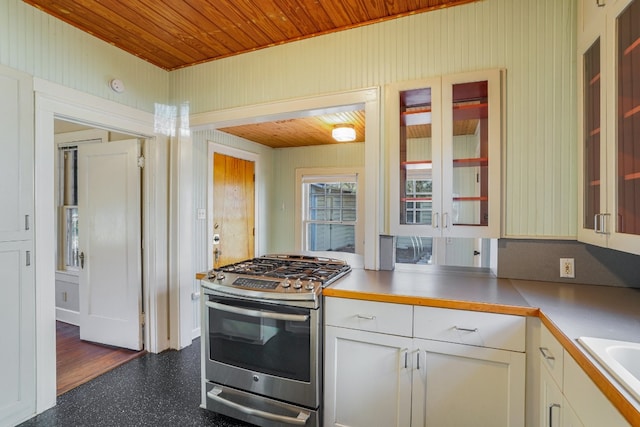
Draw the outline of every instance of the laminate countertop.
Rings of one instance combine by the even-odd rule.
[[[582,336],[598,337],[640,343],[640,289],[619,287],[504,279],[497,278],[488,273],[436,267],[431,272],[398,271],[380,271],[355,269],[323,290],[325,296],[469,310],[538,317],[607,397],[633,426],[640,425],[640,403],[621,386],[576,340]]]

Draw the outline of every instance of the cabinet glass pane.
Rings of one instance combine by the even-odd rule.
[[[431,113],[432,103],[431,88],[427,87],[400,92],[400,202],[400,224],[421,224],[432,225],[432,190],[433,186],[432,165],[432,117]]]
[[[452,206],[451,221],[452,225],[488,225],[488,194],[489,180],[488,167],[489,163],[488,152],[488,81],[479,81],[453,85],[452,92],[453,142]]]
[[[597,39],[584,55],[584,127],[583,131],[584,139],[584,184],[583,229],[594,229],[595,215],[600,212],[600,159],[601,127],[600,120],[601,116],[600,99],[601,94],[600,63],[600,39]]]
[[[618,80],[617,143],[617,208],[616,231],[622,233],[640,235],[640,24],[640,0],[634,0],[618,18],[617,27],[618,48],[617,57]]]

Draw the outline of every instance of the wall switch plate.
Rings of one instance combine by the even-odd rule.
[[[574,258],[560,258],[560,278],[575,278],[575,262]]]
[[[197,218],[198,220],[202,220],[206,219],[206,211],[207,210],[199,208],[201,209],[197,209]]]

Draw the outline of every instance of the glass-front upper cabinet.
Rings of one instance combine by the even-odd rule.
[[[617,108],[616,115],[616,174],[615,181],[617,185],[616,194],[616,205],[615,232],[635,236],[640,236],[640,0],[634,0],[628,4],[618,16],[616,23],[616,69],[617,84],[615,96]],[[635,246],[640,253],[640,245],[637,240]]]
[[[617,0],[606,5],[604,17],[590,33],[579,33],[579,104],[581,111],[579,115],[579,150],[581,162],[580,226],[578,230],[578,237],[581,241],[632,253],[640,254],[640,24],[640,0]]]
[[[596,35],[594,39],[587,39],[581,53],[581,68],[579,76],[581,101],[583,111],[580,117],[580,145],[579,150],[582,160],[580,171],[580,181],[583,189],[579,199],[579,209],[581,213],[579,220],[579,238],[585,242],[600,245],[606,245],[606,235],[596,231],[604,227],[602,223],[607,216],[602,213],[607,212],[605,187],[606,157],[605,143],[606,139],[606,119],[603,114],[606,110],[603,80],[604,72],[600,35]]]
[[[463,237],[500,237],[501,99],[501,73],[498,69],[448,76],[427,80],[400,83],[388,86],[386,95],[387,139],[391,146],[390,208],[391,232],[396,235]]]

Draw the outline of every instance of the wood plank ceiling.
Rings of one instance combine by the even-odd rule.
[[[169,71],[281,44],[414,14],[481,0],[130,0],[22,0],[49,14],[161,68]],[[334,143],[329,132],[337,121],[354,124],[357,135],[356,142],[364,141],[364,112],[353,112],[346,116],[319,116],[242,126],[221,130],[273,147],[282,147]]]
[[[272,46],[413,14],[471,2],[479,0],[129,0],[22,0],[80,29],[166,70],[172,70]]]

